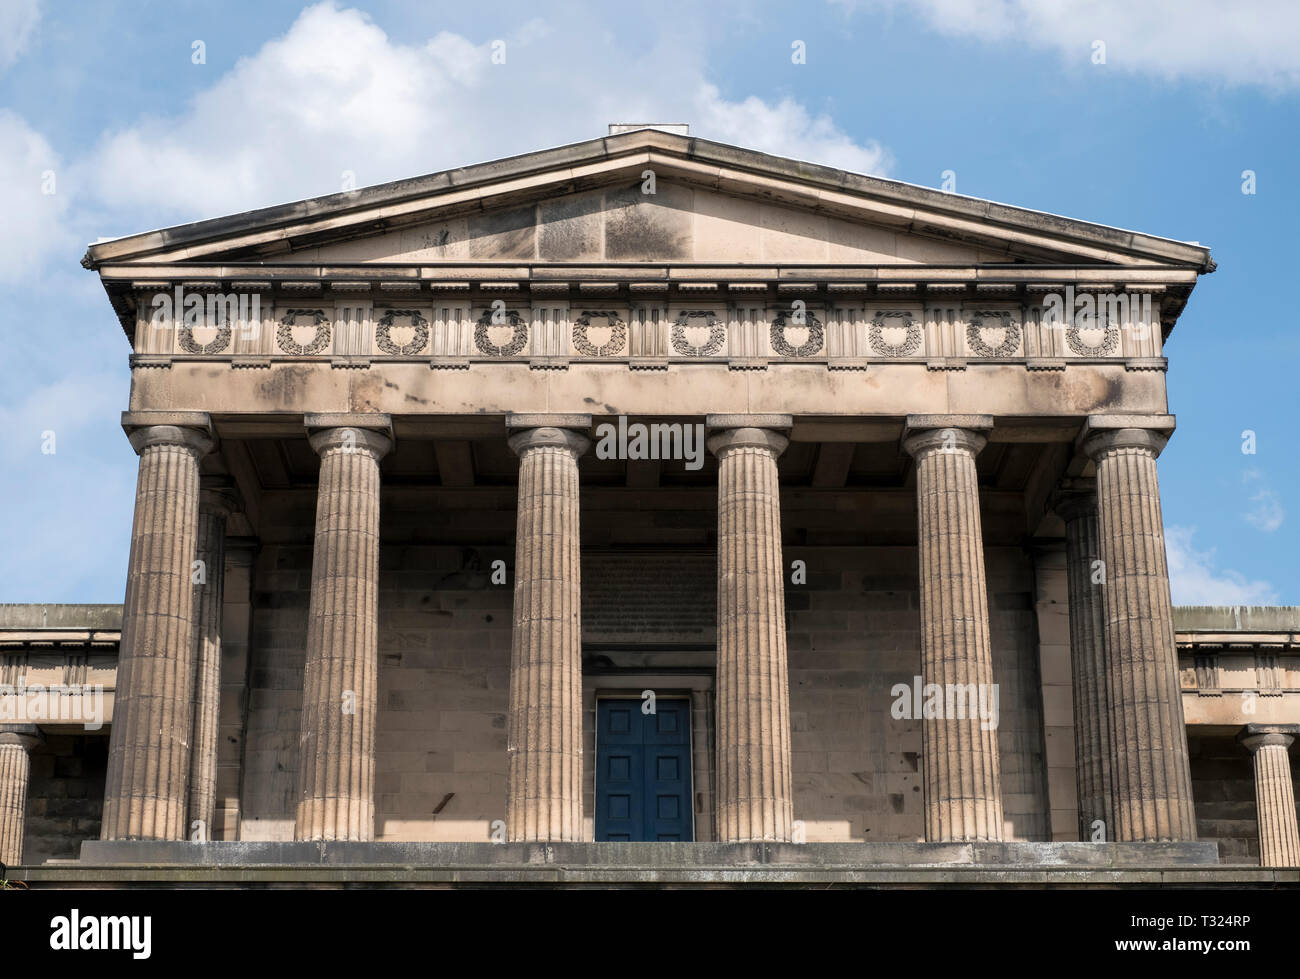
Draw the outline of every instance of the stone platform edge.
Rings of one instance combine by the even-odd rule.
[[[11,869],[10,876],[33,888],[103,889],[122,888],[475,888],[492,887],[637,888],[798,887],[901,888],[1225,888],[1300,889],[1300,869],[1218,864],[1216,844],[1206,842],[1149,844],[1019,843],[930,844],[910,843],[719,844],[715,843],[439,843],[86,841],[79,859]]]
[[[1211,842],[1149,843],[811,843],[546,843],[230,841],[202,843],[180,841],[84,841],[79,866],[226,867],[335,867],[396,866],[437,868],[566,866],[615,871],[622,869],[726,868],[741,869],[781,868],[871,870],[890,868],[1047,868],[1071,870],[1139,868],[1218,867],[1217,846]]]

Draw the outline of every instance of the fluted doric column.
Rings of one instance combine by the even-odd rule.
[[[788,445],[789,415],[758,415],[754,416],[709,416],[709,428],[722,429],[708,438],[708,447],[718,460],[717,790],[716,809],[719,841],[790,841],[793,818],[788,675],[779,490],[777,460]]]
[[[36,725],[0,725],[0,865],[14,866],[22,863],[26,804],[30,774],[30,753],[43,739]]]
[[[1090,418],[1083,442],[1084,452],[1096,462],[1099,514],[1100,554],[1104,576],[1104,649],[1110,717],[1110,775],[1114,825],[1110,837],[1116,841],[1190,841],[1197,838],[1179,677],[1156,463],[1167,437],[1149,428],[1119,428],[1114,418]]]
[[[1300,731],[1300,725],[1250,725],[1245,726],[1238,739],[1251,751],[1253,757],[1260,849],[1260,865],[1267,867],[1300,867],[1300,835],[1288,749]]]
[[[393,447],[389,435],[360,424],[387,427],[387,416],[307,416],[311,446],[321,458],[306,644],[295,835],[298,840],[370,841],[374,838],[374,754],[378,669],[378,594],[380,499],[379,462]]]
[[[508,758],[507,834],[509,841],[579,841],[582,837],[582,729],[579,480],[577,460],[588,450],[591,441],[578,430],[591,427],[589,415],[510,415],[507,420],[510,447],[519,458],[515,578],[507,744]]]
[[[190,839],[210,841],[215,813],[215,794],[221,655],[221,638],[224,585],[226,524],[228,516],[238,508],[239,502],[230,480],[223,477],[201,477],[195,560],[201,563],[202,574],[195,577],[193,605],[194,682],[193,713],[187,807],[187,830]]]
[[[925,833],[927,841],[997,841],[1003,838],[1003,815],[995,715],[981,719],[980,705],[993,705],[993,675],[988,615],[987,592],[975,457],[988,441],[982,433],[993,425],[989,416],[910,416],[903,446],[916,460],[919,542],[922,680],[926,686],[937,685],[943,695],[943,716],[922,718],[922,753],[925,784]]]
[[[206,430],[167,424],[135,427],[129,439],[140,457],[118,667],[116,698],[110,740],[101,835],[103,839],[184,839],[193,686],[193,574],[199,491],[199,460],[214,444]]]
[[[1101,841],[1111,840],[1115,824],[1110,785],[1110,711],[1106,691],[1106,666],[1104,652],[1104,577],[1101,565],[1096,488],[1093,480],[1072,480],[1056,492],[1052,506],[1065,523],[1077,795],[1080,841],[1094,839],[1094,823],[1100,821],[1104,831]]]

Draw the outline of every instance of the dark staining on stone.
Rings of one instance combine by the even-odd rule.
[[[1107,387],[1101,407],[1107,408],[1118,407],[1122,405],[1125,385],[1125,379],[1121,377],[1111,377],[1106,380]]]
[[[281,406],[289,406],[294,402],[298,394],[300,384],[304,383],[311,370],[298,365],[287,364],[271,372],[270,376],[258,386],[261,397]]]
[[[639,182],[630,187],[609,191],[606,195],[606,233],[605,250],[607,260],[689,260],[692,199],[690,191],[672,184],[659,183],[656,194],[643,194]]]
[[[435,231],[427,232],[420,237],[420,245],[422,249],[439,248],[443,247],[450,241],[450,232],[448,228],[443,227]]]
[[[534,206],[528,206],[469,216],[468,223],[469,253],[473,258],[510,259],[532,259],[534,254],[534,237],[536,218]]]
[[[538,253],[541,260],[560,261],[582,259],[599,259],[600,252],[602,200],[598,193],[556,199],[539,204],[539,218]]]

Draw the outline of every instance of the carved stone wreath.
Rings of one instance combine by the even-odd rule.
[[[1116,350],[1120,337],[1119,327],[1112,324],[1107,319],[1101,343],[1096,346],[1090,346],[1082,338],[1080,328],[1076,322],[1071,322],[1065,329],[1066,340],[1072,351],[1078,356],[1109,356]]]
[[[895,357],[911,356],[919,349],[922,339],[921,327],[915,323],[911,313],[907,311],[882,311],[876,313],[869,328],[869,341],[874,351],[882,356]],[[882,337],[886,319],[903,319],[902,327],[907,331],[904,341],[898,344],[889,344]]]
[[[323,310],[297,309],[290,309],[282,319],[277,331],[277,342],[282,351],[288,354],[301,356],[318,354],[328,346],[331,336],[329,321]],[[299,315],[312,317],[316,333],[311,342],[306,345],[299,344],[294,339],[292,330]]]
[[[223,322],[217,329],[214,339],[206,344],[198,344],[193,335],[194,326],[183,322],[178,331],[178,343],[182,350],[191,354],[218,354],[225,350],[230,343],[232,332],[229,322]]]
[[[511,340],[505,346],[499,346],[491,342],[488,331],[491,326],[498,325],[492,322],[493,310],[486,310],[477,321],[474,333],[474,342],[479,351],[486,355],[496,357],[506,357],[518,355],[527,344],[528,336],[527,326],[522,317],[514,310],[505,311],[505,315],[512,330]]]
[[[796,348],[786,340],[785,335],[789,314],[782,310],[771,323],[770,342],[772,347],[779,355],[787,357],[807,357],[816,354],[822,347],[824,340],[824,328],[819,319],[812,313],[805,313],[806,324],[795,324],[806,326],[809,333],[808,340]]]
[[[391,355],[412,356],[421,352],[425,347],[429,338],[428,322],[418,310],[390,309],[378,321],[376,331],[376,342],[380,350]],[[392,340],[391,331],[394,325],[394,317],[410,317],[410,324],[414,331],[412,341],[399,346]]]
[[[1020,345],[1021,339],[1021,330],[1009,311],[977,311],[972,314],[971,321],[967,326],[966,335],[967,342],[972,351],[981,357],[1008,357],[1013,355]],[[981,334],[985,318],[997,318],[1001,320],[1001,327],[1004,331],[1003,339],[995,348],[985,341]]]
[[[583,312],[574,322],[572,333],[572,341],[575,348],[584,355],[594,357],[604,357],[616,355],[623,349],[627,340],[627,327],[616,311],[594,310]],[[611,337],[605,344],[598,346],[591,343],[587,335],[591,317],[604,317],[611,329]]]
[[[726,339],[726,326],[718,321],[713,311],[682,311],[678,316],[671,329],[671,344],[677,353],[684,356],[713,356],[721,350]],[[685,331],[690,319],[704,318],[709,329],[709,337],[705,344],[697,347],[688,343],[685,336]]]

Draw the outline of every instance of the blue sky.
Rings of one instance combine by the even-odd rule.
[[[340,190],[345,170],[364,185],[598,136],[610,121],[686,121],[695,135],[934,186],[952,169],[957,192],[1210,245],[1220,270],[1202,279],[1168,346],[1170,399],[1180,427],[1159,465],[1176,603],[1300,604],[1300,457],[1296,450],[1300,337],[1287,309],[1289,233],[1299,209],[1300,6],[1286,2],[1135,3],[1112,0],[850,0],[825,4],[335,3],[46,2],[2,0],[0,12],[0,316],[6,360],[0,397],[0,495],[6,514],[0,541],[0,602],[116,602],[122,599],[137,462],[116,422],[128,393],[127,343],[94,276],[77,265],[88,241]],[[505,64],[491,64],[492,42],[505,41]],[[1256,174],[1256,194],[1241,193],[1245,169]],[[805,42],[806,64],[791,61],[795,41]],[[1255,432],[1255,454],[1241,452],[1246,430]]]

